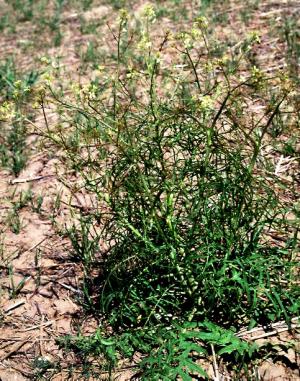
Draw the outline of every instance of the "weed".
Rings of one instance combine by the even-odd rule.
[[[19,214],[16,210],[12,210],[9,214],[7,218],[8,224],[11,230],[14,234],[19,234],[22,228],[22,222],[20,218]]]
[[[53,43],[55,47],[60,46],[63,36],[61,29],[61,16],[63,8],[65,4],[65,0],[55,0],[53,6],[54,4],[54,9],[50,17],[47,18],[43,17],[40,21],[42,27],[46,26],[47,27],[49,28],[53,36]]]
[[[8,137],[7,143],[10,148],[11,154],[11,168],[14,175],[17,176],[25,166],[27,159],[25,152],[25,143],[26,129],[24,123],[21,121],[15,121],[13,125],[12,124],[12,129]]]
[[[73,254],[75,259],[81,261],[84,265],[84,278],[82,286],[84,294],[86,299],[87,305],[91,307],[93,304],[92,300],[90,297],[90,289],[94,286],[93,281],[89,274],[93,271],[93,267],[95,264],[95,256],[98,250],[99,241],[99,237],[94,233],[94,236],[91,231],[91,222],[85,218],[80,219],[80,228],[73,226],[67,230],[67,234],[71,241],[73,249]]]
[[[10,281],[10,286],[11,290],[10,293],[10,297],[13,299],[17,297],[20,291],[21,291],[25,284],[30,278],[31,277],[25,277],[19,281],[20,282],[16,285],[14,281],[14,274],[12,265],[10,265],[9,267],[8,265],[8,270]]]
[[[19,195],[19,199],[16,201],[12,201],[12,208],[7,218],[8,224],[12,232],[16,234],[19,234],[22,228],[22,222],[19,215],[20,210],[25,207],[31,202],[32,202],[32,192],[33,191],[30,190],[22,192]],[[13,198],[14,196],[14,192],[12,196]]]
[[[59,371],[59,366],[51,361],[48,357],[44,357],[40,356],[35,358],[32,364],[34,371],[33,379],[37,381],[38,380],[44,380],[49,378],[47,377],[51,377],[51,374],[56,371]]]
[[[35,252],[34,263],[35,268],[37,273],[35,279],[35,284],[37,288],[40,286],[41,282],[42,268],[41,270],[40,262],[42,255],[41,249],[37,248]]]
[[[95,34],[97,31],[99,27],[99,26],[103,24],[103,20],[91,21],[87,21],[82,15],[80,18],[80,30],[82,34]]]
[[[32,190],[30,189],[26,190],[28,191],[23,191],[19,193],[19,197],[17,201],[12,201],[13,209],[16,211],[18,211],[27,206],[28,206],[28,204],[32,202],[33,196]]]
[[[205,374],[191,359],[191,352],[203,353],[216,352],[221,358],[229,354],[234,361],[245,354],[250,357],[254,350],[236,338],[230,327],[265,325],[281,317],[288,322],[298,309],[297,289],[293,286],[287,289],[284,284],[293,285],[293,262],[290,258],[290,247],[274,247],[265,237],[269,229],[281,229],[289,223],[282,217],[283,207],[278,196],[279,179],[269,174],[270,164],[262,152],[272,124],[280,114],[281,106],[289,95],[286,89],[264,92],[268,80],[254,67],[248,78],[240,79],[239,68],[257,37],[252,34],[232,58],[220,59],[208,39],[206,19],[197,19],[191,32],[182,32],[177,39],[180,66],[186,68],[183,76],[169,68],[167,78],[160,69],[159,60],[167,40],[166,35],[156,52],[148,31],[155,17],[153,9],[149,6],[145,9],[140,26],[140,37],[135,54],[130,57],[137,67],[142,66],[142,75],[127,76],[126,58],[130,45],[126,14],[121,14],[116,56],[118,72],[103,87],[90,85],[79,96],[81,104],[67,104],[52,93],[71,121],[69,137],[64,136],[61,143],[71,166],[81,177],[86,191],[93,194],[101,207],[87,216],[82,214],[79,221],[68,232],[75,255],[82,261],[84,269],[83,287],[86,305],[99,315],[114,331],[108,339],[99,333],[89,338],[79,337],[75,342],[81,352],[101,354],[107,359],[109,375],[117,362],[119,353],[126,348],[126,358],[136,350],[151,354],[140,363],[141,379],[191,379],[191,373]],[[249,104],[258,100],[267,106],[265,118],[249,117]],[[194,46],[200,39],[210,62],[204,61]],[[162,81],[170,91],[157,90]],[[283,132],[280,128],[273,135],[274,140]],[[192,326],[196,329],[186,335],[185,329]],[[138,96],[136,89],[144,88],[143,96]],[[105,249],[99,242],[105,241]],[[205,343],[203,348],[197,339]]]
[[[16,12],[17,12],[18,18],[21,21],[28,21],[32,19],[33,17],[33,13],[34,1],[32,0],[11,0],[9,3]]]
[[[5,167],[9,168],[16,177],[25,166],[27,160],[26,147],[26,138],[27,130],[23,114],[23,110],[30,93],[31,88],[39,77],[37,72],[32,71],[22,76],[18,73],[12,59],[8,59],[4,63],[0,65],[0,97],[4,102],[0,110],[0,123],[4,125],[3,131],[1,137],[3,141],[1,143],[0,156],[1,164]],[[7,123],[8,119],[10,122],[10,127]]]
[[[213,358],[215,379],[219,379],[217,363],[229,364],[236,370],[237,378],[260,353],[258,348],[238,338],[235,332],[242,327],[267,326],[274,321],[284,319],[288,324],[299,311],[299,290],[295,284],[298,235],[299,205],[290,206],[281,195],[287,187],[278,175],[269,151],[278,146],[286,154],[297,154],[296,140],[291,138],[282,144],[282,136],[297,118],[297,107],[290,80],[282,74],[269,76],[260,69],[250,47],[260,41],[255,32],[239,43],[214,41],[214,23],[225,24],[228,20],[219,3],[211,0],[202,1],[196,11],[200,15],[189,28],[160,36],[154,23],[158,16],[179,20],[189,16],[189,10],[177,0],[171,3],[177,7],[175,12],[159,1],[159,15],[149,3],[141,11],[138,19],[131,20],[127,11],[120,10],[118,25],[108,25],[115,47],[110,44],[109,54],[104,56],[95,39],[77,51],[83,68],[98,69],[98,76],[84,85],[75,82],[68,90],[47,78],[48,94],[43,86],[43,102],[56,105],[60,120],[57,126],[47,123],[47,108],[43,106],[47,136],[63,157],[63,164],[75,174],[78,181],[72,189],[73,194],[78,189],[91,196],[94,208],[81,208],[77,215],[71,208],[72,225],[64,231],[72,245],[72,259],[82,263],[82,304],[100,319],[101,327],[90,336],[63,337],[59,341],[65,348],[74,350],[80,358],[84,377],[96,377],[95,360],[109,380],[120,363],[131,362],[135,353],[142,354],[135,375],[142,380],[189,380],[207,376],[207,362]],[[9,129],[5,123],[1,161],[17,175],[24,166],[26,126],[23,107],[30,89],[25,76],[20,76],[8,60],[0,69],[0,94],[5,103],[2,113],[11,115]],[[11,217],[11,229],[17,233],[21,230],[20,209],[29,203],[36,212],[42,209],[42,197],[34,201],[31,193],[14,202]],[[66,2],[55,0],[53,16],[43,22],[52,31],[55,46],[62,40],[61,13]],[[296,65],[297,37],[293,22],[288,21],[284,27],[290,66]],[[56,365],[44,358],[36,358],[36,379],[47,378]],[[61,194],[57,194],[50,217],[54,225],[61,208]],[[12,266],[10,270],[12,296],[17,295],[26,280],[14,285]],[[81,32],[95,33],[97,25],[86,23],[81,19]],[[36,286],[40,281],[40,251],[35,254]],[[283,237],[281,247],[270,240],[270,233]],[[118,9],[128,2],[109,1],[111,6]],[[79,4],[84,9],[89,8],[91,0]],[[212,13],[210,24],[203,15]],[[294,193],[293,177],[288,190]],[[69,185],[68,175],[62,181]],[[249,13],[242,15],[247,22]]]
[[[5,250],[4,238],[1,234],[0,239],[0,257],[1,263],[4,263],[5,261],[4,249]]]
[[[80,5],[81,5],[83,10],[85,11],[89,9],[92,5],[93,4],[93,0],[82,0],[84,1],[80,1]]]
[[[33,211],[39,214],[41,214],[42,210],[42,208],[44,197],[42,195],[38,195],[35,199],[33,197],[31,200],[31,204]]]
[[[116,10],[120,10],[121,9],[128,5],[126,0],[107,0],[107,3],[111,6]]]
[[[9,25],[9,19],[8,14],[5,14],[0,17],[0,32],[4,32],[4,31]]]
[[[297,146],[296,144],[297,140],[295,137],[291,137],[288,141],[285,142],[283,147],[282,149],[282,153],[287,156],[295,156],[297,153]],[[298,153],[299,155],[299,152]]]
[[[95,42],[91,41],[88,41],[85,47],[81,46],[77,48],[77,53],[80,58],[81,64],[81,69],[84,73],[90,66],[93,69],[97,69],[102,56],[103,55],[100,49]]]
[[[287,54],[286,58],[292,77],[297,81],[299,77],[300,55],[300,45],[299,41],[300,35],[300,29],[298,24],[298,20],[296,16],[285,16],[283,19],[283,23],[280,31],[281,35],[285,42],[287,47]]]

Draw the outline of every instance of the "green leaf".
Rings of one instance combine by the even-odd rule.
[[[207,373],[204,370],[201,366],[195,363],[190,360],[186,360],[184,364],[184,366],[187,366],[189,370],[190,371],[194,372],[203,376],[204,377],[208,377]]]
[[[225,347],[224,347],[218,351],[217,352],[218,355],[221,355],[225,353],[230,354],[234,352],[235,351],[240,349],[239,345],[236,343],[234,343],[229,345]]]
[[[183,381],[191,381],[192,379],[192,377],[190,376],[179,367],[177,367],[176,370],[178,375],[181,376]]]

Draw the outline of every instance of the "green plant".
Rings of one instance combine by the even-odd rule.
[[[160,346],[149,356],[142,360],[140,365],[142,369],[142,380],[146,380],[150,379],[157,380],[174,380],[180,377],[184,380],[193,380],[192,375],[199,375],[206,379],[209,377],[201,365],[201,357],[204,365],[203,358],[208,355],[213,356],[216,362],[218,357],[225,354],[230,355],[234,353],[236,363],[240,362],[245,363],[247,357],[251,358],[253,354],[259,348],[254,344],[250,344],[237,338],[232,331],[223,329],[209,322],[204,322],[203,324],[193,323],[186,323],[181,327],[176,327],[171,330],[167,330],[163,333],[158,332],[159,337],[158,344],[161,340]],[[215,377],[219,379],[218,368],[214,367]],[[196,362],[198,356],[198,364]]]
[[[74,340],[81,354],[102,354],[107,361],[109,376],[118,362],[120,352],[127,358],[136,350],[150,354],[141,363],[141,379],[174,380],[179,376],[189,381],[194,371],[201,374],[202,370],[191,360],[193,352],[231,357],[232,361],[239,362],[239,356],[251,356],[254,349],[235,337],[231,329],[245,326],[266,325],[277,319],[284,319],[288,322],[299,309],[298,301],[299,291],[295,285],[295,265],[291,254],[297,245],[297,239],[288,240],[285,247],[274,246],[267,237],[271,229],[290,238],[290,230],[296,234],[292,223],[285,218],[288,207],[280,199],[281,181],[274,173],[274,165],[264,153],[264,149],[283,133],[281,129],[272,134],[270,129],[289,96],[290,88],[281,85],[280,78],[266,78],[255,66],[246,77],[241,75],[240,69],[252,44],[258,42],[258,35],[250,35],[231,56],[220,57],[218,49],[209,40],[207,20],[202,17],[197,19],[191,29],[182,32],[174,38],[178,52],[177,65],[162,69],[160,64],[169,38],[168,32],[155,48],[151,38],[151,26],[155,19],[154,9],[148,5],[141,16],[137,41],[131,41],[126,12],[121,11],[119,27],[113,34],[117,44],[114,54],[117,61],[114,75],[97,84],[92,83],[77,91],[74,103],[62,99],[51,89],[52,100],[58,105],[65,120],[69,120],[68,136],[59,129],[53,131],[53,141],[64,149],[66,162],[79,174],[85,191],[97,200],[95,209],[83,212],[68,232],[75,256],[81,260],[84,268],[83,284],[85,304],[111,328],[112,334],[108,337],[101,332],[89,338],[79,337]],[[260,116],[250,110],[259,99],[266,111]],[[131,43],[136,44],[129,55]],[[128,56],[132,69],[128,69]],[[186,327],[192,330],[186,335]]]
[[[83,289],[84,295],[90,307],[93,303],[90,297],[90,290],[92,286],[93,288],[92,281],[90,275],[93,270],[93,266],[95,263],[95,256],[98,249],[99,237],[95,231],[94,234],[91,230],[91,222],[89,218],[85,218],[83,217],[80,221],[79,227],[74,225],[69,229],[67,230],[67,234],[72,244],[73,250],[72,254],[73,254],[75,260],[81,261],[84,265],[84,278],[82,287]]]
[[[39,195],[34,199],[32,196],[31,203],[33,211],[39,214],[42,212],[42,208],[44,197],[41,195]]]
[[[0,90],[1,98],[6,99],[13,99],[14,84],[17,80],[16,68],[12,59],[8,59],[4,62],[1,62],[0,69]]]
[[[116,0],[106,0],[107,3],[112,6],[115,10],[119,10],[125,7],[127,2],[126,0],[120,0],[122,1]]]
[[[299,76],[300,56],[300,46],[299,39],[300,35],[298,21],[297,17],[293,16],[285,16],[283,19],[283,24],[281,27],[281,34],[287,46],[287,55],[286,59],[292,76],[297,82]]]
[[[82,0],[84,1],[80,1],[80,5],[81,5],[84,11],[88,9],[92,6],[93,2],[93,0]]]
[[[77,49],[77,53],[80,58],[81,64],[81,71],[86,72],[88,68],[97,69],[101,60],[102,56],[103,58],[103,53],[97,44],[93,41],[88,41],[88,42],[85,47],[79,46]]]
[[[9,168],[16,177],[25,166],[27,158],[26,149],[26,138],[27,130],[25,121],[24,112],[30,94],[31,88],[37,80],[39,73],[32,71],[23,75],[19,75],[11,58],[0,64],[0,98],[3,102],[0,111],[0,123],[3,127],[1,134],[1,140],[0,159],[3,166]]]
[[[293,156],[297,154],[297,148],[296,144],[297,138],[293,137],[291,137],[288,141],[284,142],[284,145],[282,149],[282,153],[287,156]],[[299,151],[298,154],[299,156]]]
[[[5,251],[4,236],[3,236],[1,231],[0,242],[0,257],[1,263],[4,263],[5,261],[5,254],[4,256]]]
[[[17,16],[20,21],[27,21],[32,19],[33,17],[33,11],[34,1],[32,0],[14,0],[10,1],[6,0],[7,3],[9,3],[17,14]]]
[[[19,234],[21,230],[22,226],[22,222],[19,215],[18,211],[17,211],[13,209],[9,214],[7,218],[8,224],[11,230],[14,234]]]
[[[31,203],[33,198],[33,194],[31,189],[29,189],[25,191],[22,191],[19,193],[17,201],[12,201],[13,209],[16,211],[18,211],[27,206],[28,206],[29,202]],[[15,196],[15,192],[14,192],[12,197],[14,197]]]
[[[5,30],[9,25],[9,18],[8,14],[5,14],[0,17],[0,32],[4,32]]]
[[[166,2],[156,1],[156,7],[155,11],[157,19],[159,19],[163,17],[167,17],[169,18],[174,22],[179,22],[183,20],[188,20],[189,12],[189,10],[187,6],[180,1],[178,0],[172,0],[171,4],[170,4]]]
[[[32,191],[29,189],[28,191],[20,192],[20,193],[17,200],[12,201],[12,208],[8,215],[7,220],[11,230],[13,233],[18,234],[20,233],[22,226],[22,222],[19,215],[20,210],[28,205],[29,202],[32,202]],[[14,198],[16,189],[15,190],[12,195],[12,198]]]
[[[15,121],[12,126],[12,129],[8,137],[7,142],[11,152],[11,168],[14,175],[17,176],[25,166],[27,159],[24,148],[25,148],[26,129],[24,124],[21,120],[19,121]]]
[[[184,380],[192,380],[197,375],[207,379],[208,375],[205,369],[207,365],[204,359],[212,355],[216,361],[221,356],[229,356],[234,353],[235,362],[243,364],[257,354],[259,348],[254,344],[250,344],[237,338],[233,331],[223,329],[210,322],[199,323],[193,322],[187,322],[181,325],[175,324],[171,327],[159,327],[148,329],[129,330],[119,335],[112,335],[108,338],[103,329],[99,330],[94,334],[88,337],[82,335],[72,336],[66,336],[58,340],[60,345],[68,350],[72,350],[85,361],[86,357],[92,353],[94,357],[100,356],[100,362],[102,369],[107,370],[108,376],[112,377],[112,372],[120,358],[132,358],[137,351],[142,354],[142,360],[136,367],[135,376],[142,380],[174,380],[180,377]],[[88,370],[92,373],[92,368],[90,364]]]
[[[35,284],[37,288],[40,286],[41,282],[42,269],[41,268],[40,263],[42,255],[42,253],[40,249],[38,247],[35,252],[34,260],[34,264],[36,271]]]
[[[54,9],[50,17],[49,18],[45,18],[43,17],[40,21],[43,28],[44,24],[46,26],[50,29],[50,31],[53,35],[53,43],[55,47],[60,46],[63,36],[61,29],[61,15],[65,4],[65,0],[56,0],[52,3],[54,3]]]
[[[55,371],[59,371],[59,368],[58,364],[52,362],[49,358],[45,356],[45,357],[40,356],[35,358],[32,364],[32,366],[34,370],[33,379],[37,381],[38,380],[43,380],[50,379],[47,377],[51,377],[51,376]]]
[[[80,18],[80,30],[82,34],[96,34],[99,27],[100,26],[103,24],[103,20],[91,21],[87,21],[82,15]]]
[[[8,270],[10,282],[10,289],[11,287],[10,294],[10,298],[14,299],[15,298],[16,298],[24,286],[26,282],[31,278],[29,277],[22,277],[24,278],[20,280],[17,285],[16,285],[14,281],[14,276],[13,267],[11,264],[9,267],[8,265]]]

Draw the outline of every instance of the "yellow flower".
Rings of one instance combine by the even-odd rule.
[[[191,31],[191,34],[192,38],[196,40],[197,39],[201,37],[201,32],[198,28],[194,26]]]
[[[80,96],[88,100],[95,100],[97,97],[97,86],[95,85],[87,84],[85,85],[84,85],[80,91]]]
[[[129,17],[128,14],[127,10],[125,9],[120,9],[118,18],[118,22],[119,24],[127,21]]]
[[[193,39],[191,35],[185,32],[182,32],[178,34],[177,37],[183,44],[185,48],[191,48],[193,45]]]
[[[260,39],[259,32],[257,31],[254,31],[250,32],[247,36],[247,38],[251,45],[252,44],[260,44],[261,40]]]
[[[206,17],[202,16],[197,18],[196,19],[194,25],[200,29],[203,30],[207,29],[209,24],[208,25],[208,21]]]
[[[282,90],[289,92],[293,90],[294,88],[294,84],[292,80],[290,79],[289,74],[287,71],[280,71],[279,74],[279,78]]]
[[[148,36],[144,34],[141,39],[137,46],[138,49],[142,51],[149,51],[147,50],[151,49],[152,44]]]
[[[215,66],[215,62],[209,61],[207,62],[206,62],[204,66],[206,73],[213,73],[215,69],[216,65]]]
[[[254,65],[251,69],[251,75],[252,77],[256,82],[261,81],[262,81],[265,75],[264,74],[261,70]]]
[[[211,111],[213,109],[214,105],[214,101],[212,97],[208,95],[204,95],[200,100],[200,110],[205,111]]]
[[[13,98],[16,99],[20,97],[21,93],[22,92],[18,89],[15,89],[13,92]]]
[[[54,78],[50,72],[48,72],[44,73],[41,77],[41,78],[45,83],[46,85],[50,86],[54,79]]]
[[[44,56],[40,58],[40,62],[47,65],[50,64],[51,61],[46,57]]]
[[[81,89],[78,83],[72,83],[71,88],[71,89],[73,93],[76,97],[80,97],[81,93]]]
[[[142,16],[143,17],[147,19],[152,22],[155,22],[156,18],[156,15],[153,6],[151,4],[147,4],[143,7]]]
[[[22,81],[20,80],[18,80],[14,82],[14,87],[20,89],[22,84]]]
[[[127,78],[130,79],[134,79],[138,77],[139,75],[139,73],[133,68],[129,68],[129,70],[127,74],[126,75]]]
[[[0,107],[0,120],[10,120],[15,117],[15,111],[14,104],[11,102],[4,102]]]

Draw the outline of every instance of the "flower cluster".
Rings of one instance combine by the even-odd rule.
[[[206,30],[207,29],[209,24],[208,25],[208,21],[206,17],[202,16],[197,18],[196,19],[194,23],[194,28],[197,28],[202,30]]]
[[[249,43],[254,44],[260,44],[261,42],[261,41],[260,37],[259,32],[255,31],[252,31],[252,32],[248,34],[247,38],[249,42]]]
[[[14,99],[18,99],[24,96],[30,92],[30,87],[25,84],[25,83],[20,80],[16,80],[18,81],[15,81],[13,85],[14,85],[13,96]]]
[[[152,5],[151,4],[147,4],[143,7],[142,14],[142,18],[147,19],[145,20],[152,22],[150,23],[154,23],[156,20],[156,16],[155,11]]]
[[[214,106],[214,100],[211,96],[207,95],[203,96],[202,96],[200,100],[199,109],[204,112],[209,112],[213,110]]]
[[[0,107],[0,120],[8,121],[13,119],[14,118],[16,114],[15,110],[15,106],[14,103],[10,102],[4,102]]]
[[[128,12],[126,9],[122,9],[119,11],[119,15],[117,20],[119,24],[123,24],[123,23],[127,22],[127,21],[129,17]]]
[[[140,50],[142,52],[146,52],[150,50],[152,46],[152,43],[148,35],[144,33],[143,33],[142,37],[139,42],[137,46],[138,50]]]
[[[262,88],[265,82],[265,73],[254,65],[251,69],[251,75],[252,83],[257,87]]]

